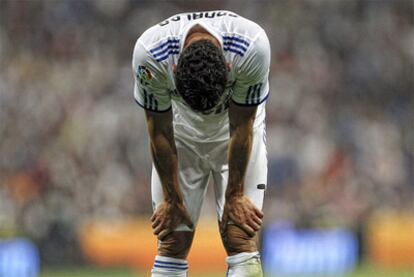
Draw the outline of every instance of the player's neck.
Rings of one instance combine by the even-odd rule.
[[[195,25],[188,33],[184,43],[184,48],[188,47],[190,44],[200,40],[207,40],[211,41],[214,45],[220,48],[221,46],[218,40],[211,34],[205,29],[199,25]]]

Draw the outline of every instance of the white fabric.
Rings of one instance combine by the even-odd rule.
[[[256,126],[265,119],[265,108],[263,103],[269,94],[269,85],[268,78],[270,62],[270,45],[265,31],[257,24],[230,11],[211,11],[209,12],[186,13],[175,15],[163,22],[150,28],[137,40],[134,50],[132,65],[135,77],[134,96],[137,103],[145,109],[159,112],[168,111],[172,106],[174,115],[174,125],[176,134],[183,138],[196,139],[203,142],[222,141],[228,139],[229,133],[227,110],[230,99],[240,105],[254,106],[259,105],[256,117]],[[216,107],[207,113],[199,113],[191,110],[177,93],[174,82],[173,65],[177,63],[188,31],[197,24],[202,26],[209,32],[218,39],[222,47],[226,61],[231,65],[231,71],[229,72],[227,88],[221,101]]]
[[[260,258],[259,252],[245,252],[236,255],[227,257],[226,261],[228,266],[227,277],[262,277],[263,275]]]
[[[190,141],[176,137],[176,144],[178,153],[179,181],[180,187],[183,193],[185,205],[194,224],[197,223],[206,191],[210,174],[212,175],[214,182],[214,187],[216,199],[216,209],[218,218],[221,219],[225,200],[225,192],[227,187],[228,173],[228,160],[227,155],[228,141],[204,143],[196,141]],[[262,209],[265,190],[262,186],[267,184],[267,163],[265,131],[264,122],[255,128],[254,132],[252,150],[245,177],[244,194],[260,209]],[[157,172],[153,166],[152,175],[152,192],[153,208],[155,209],[164,199],[162,186]],[[186,225],[182,224],[175,230],[180,231],[188,231],[190,230]]]
[[[185,277],[187,276],[188,268],[188,264],[186,260],[160,256],[157,255],[155,259],[154,264],[152,271],[152,277],[170,277],[168,276],[177,277]]]

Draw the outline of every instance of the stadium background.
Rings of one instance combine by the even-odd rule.
[[[272,46],[271,96],[267,104],[267,134],[269,166],[269,183],[265,205],[266,223],[265,230],[288,230],[299,237],[307,231],[319,233],[342,230],[357,240],[357,253],[362,265],[355,268],[357,276],[410,276],[414,267],[414,99],[413,95],[414,33],[414,9],[412,0],[330,0],[250,1],[224,0],[203,1],[61,0],[27,1],[0,0],[0,276],[9,276],[16,267],[10,260],[22,261],[33,245],[39,255],[43,276],[134,276],[149,269],[155,244],[148,225],[151,208],[149,183],[150,159],[143,112],[132,100],[131,54],[135,40],[147,28],[176,13],[201,10],[228,9],[259,23],[267,32]],[[210,190],[204,205],[202,224],[192,254],[192,266],[196,276],[201,276],[201,272],[219,270],[224,267],[223,253],[218,240],[212,194]],[[12,251],[4,246],[25,237],[21,250]],[[332,245],[322,245],[319,254]]]

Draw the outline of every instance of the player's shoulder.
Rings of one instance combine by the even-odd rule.
[[[176,19],[180,17],[181,13],[170,17],[150,27],[145,31],[142,34],[137,40],[148,52],[153,53],[162,48],[168,47],[169,51],[172,44],[174,49],[179,45],[180,41],[180,30],[182,27],[180,23]]]
[[[226,17],[223,17],[221,24],[222,24],[221,29],[223,37],[225,38],[229,36],[235,36],[244,39],[248,42],[254,42],[258,37],[260,35],[265,32],[263,28],[256,22],[252,20],[230,11],[221,11],[224,12],[228,12],[230,16]]]
[[[236,16],[224,19],[226,20],[223,24],[222,33],[224,48],[225,51],[236,54],[237,59],[234,60],[235,63],[242,63],[244,59],[249,59],[249,56],[268,52],[270,47],[269,48],[268,38],[264,28],[254,21],[240,15],[234,13]]]
[[[180,38],[177,26],[175,26],[172,28],[164,28],[161,22],[145,30],[137,40],[134,49],[134,59],[137,59],[143,62],[151,63],[153,67],[161,68],[165,66],[164,61],[168,61],[169,57],[178,55],[180,50]]]

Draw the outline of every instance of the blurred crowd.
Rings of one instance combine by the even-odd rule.
[[[272,47],[271,96],[267,103],[267,132],[269,167],[269,185],[265,204],[267,221],[288,220],[299,226],[331,227],[338,226],[357,228],[373,213],[383,210],[414,211],[414,9],[412,0],[357,0],[239,1],[235,0],[207,1],[148,1],[114,0],[75,1],[66,0],[22,1],[0,0],[0,236],[23,234],[31,237],[47,249],[65,243],[72,246],[78,227],[92,219],[118,219],[151,214],[150,183],[150,157],[143,110],[134,103],[132,95],[133,77],[131,66],[131,56],[135,41],[145,29],[176,13],[212,9],[228,9],[257,22],[267,31]]]

